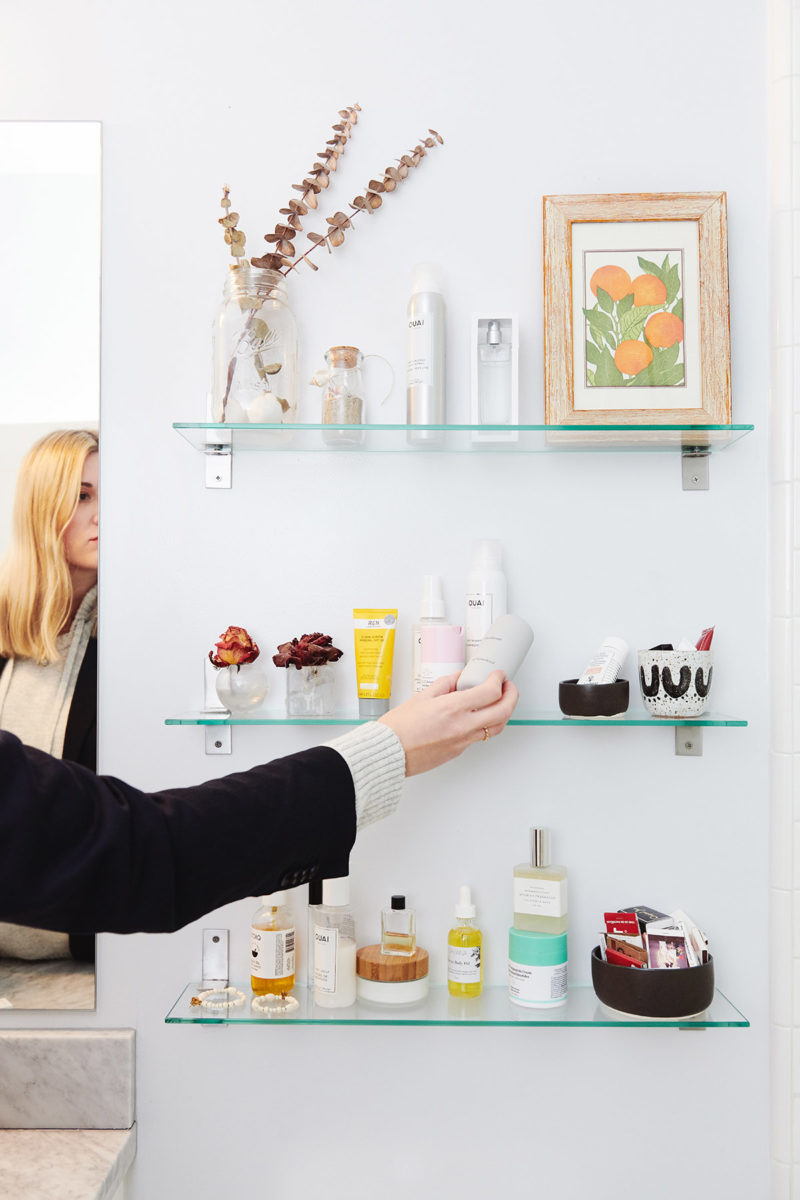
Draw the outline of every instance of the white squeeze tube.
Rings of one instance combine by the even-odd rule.
[[[616,681],[628,652],[628,645],[621,637],[609,636],[604,641],[602,645],[592,658],[579,679],[577,684],[609,684]]]

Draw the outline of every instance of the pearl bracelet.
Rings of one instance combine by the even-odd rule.
[[[298,999],[290,995],[279,995],[268,993],[262,995],[254,996],[252,1002],[252,1009],[267,1016],[276,1015],[282,1015],[293,1011],[299,1007]]]
[[[200,991],[192,999],[193,1004],[198,1003],[204,1007],[214,1009],[227,1009],[241,1005],[245,1002],[246,996],[240,989],[232,986],[222,988],[213,988]],[[230,996],[226,999],[212,999],[209,997],[224,997]]]

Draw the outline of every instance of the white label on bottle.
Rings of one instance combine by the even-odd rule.
[[[412,316],[409,320],[409,331],[407,373],[407,387],[411,388],[421,385],[432,385],[432,346],[433,334],[432,329],[433,315],[429,313]]]
[[[514,912],[551,917],[561,917],[567,914],[567,879],[555,880],[536,877],[514,876],[513,882],[514,898]]]
[[[330,994],[335,994],[337,986],[338,930],[333,927],[314,925],[314,991]]]
[[[274,930],[265,930],[252,927],[251,932],[251,965],[250,972],[252,976],[264,979],[282,979],[295,973],[295,932],[293,928]]]
[[[466,593],[465,635],[466,639],[467,661],[473,656],[475,650],[493,622],[493,594],[489,592]]]
[[[509,993],[511,998],[522,1003],[547,1005],[561,1002],[567,994],[567,964],[536,966],[516,963],[509,959]]]
[[[463,661],[461,662],[446,662],[422,663],[419,674],[420,685],[417,690],[421,691],[426,689],[438,678],[462,671],[465,665]]]
[[[481,950],[480,946],[466,947],[457,947],[448,945],[448,958],[447,975],[448,981],[465,984],[480,983],[481,979]]]

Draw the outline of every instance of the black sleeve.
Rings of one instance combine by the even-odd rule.
[[[346,875],[356,827],[353,780],[344,758],[331,748],[319,747],[193,787],[146,794],[123,782],[24,746],[15,736],[0,731],[0,919],[66,932],[168,932],[230,901],[292,887],[312,879]]]

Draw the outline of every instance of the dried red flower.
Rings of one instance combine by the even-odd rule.
[[[254,662],[260,656],[260,649],[243,627],[230,626],[215,644],[217,654],[209,650],[209,658],[213,666],[217,668]]]
[[[302,635],[300,639],[295,638],[278,646],[278,652],[272,659],[275,666],[287,668],[292,665],[298,669],[307,666],[315,666],[338,661],[342,656],[342,651],[334,646],[330,636],[317,632]]]

